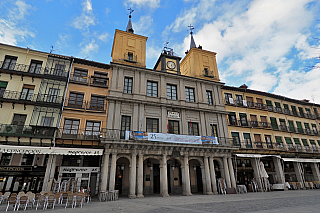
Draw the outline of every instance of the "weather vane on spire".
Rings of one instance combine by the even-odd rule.
[[[191,35],[192,33],[193,35],[193,31],[191,31],[195,29],[194,28],[191,24],[188,26],[189,28],[188,32],[189,30]]]
[[[132,9],[131,10],[131,6],[129,9],[126,10],[129,10],[129,18],[131,18],[131,14],[135,11]]]

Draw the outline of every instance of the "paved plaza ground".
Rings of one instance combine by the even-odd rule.
[[[82,212],[91,213],[95,212],[130,213],[141,213],[145,212],[156,213],[170,212],[175,213],[188,213],[186,212],[201,213],[207,212],[226,213],[255,212],[267,213],[265,212],[283,212],[287,213],[298,212],[320,212],[320,190],[297,190],[293,191],[284,191],[260,193],[237,194],[223,195],[196,195],[185,197],[187,196],[172,196],[165,198],[154,196],[141,199],[129,199],[121,196],[118,201],[100,202],[94,199],[94,200],[88,204],[84,205],[82,209],[78,207],[74,209],[69,208],[65,209],[61,205],[54,210],[49,209],[46,211],[53,213],[59,213],[63,212],[68,213],[78,213]],[[5,205],[0,205],[0,212],[4,212],[5,208]],[[34,211],[30,209],[26,212],[43,212],[43,210]]]

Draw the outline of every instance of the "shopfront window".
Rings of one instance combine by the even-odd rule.
[[[0,165],[2,166],[6,166],[10,165],[11,160],[12,156],[12,154],[10,153],[3,153],[1,157]]]
[[[66,156],[63,156],[62,166],[79,166],[81,164],[82,160],[81,161],[81,156],[70,156],[64,155]]]
[[[21,165],[32,165],[34,160],[35,155],[31,154],[25,154],[22,156]]]
[[[100,156],[84,156],[83,163],[83,167],[99,167],[100,163],[99,164],[100,158]]]

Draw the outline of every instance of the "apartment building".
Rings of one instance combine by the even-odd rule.
[[[233,145],[240,148],[238,151],[234,152],[237,157],[235,168],[237,168],[237,184],[251,185],[251,181],[254,177],[260,180],[261,172],[260,166],[264,167],[268,174],[268,181],[276,188],[285,189],[284,182],[299,182],[302,188],[308,187],[308,182],[316,181],[320,180],[319,172],[320,142],[319,124],[320,119],[319,115],[320,105],[311,103],[307,100],[297,100],[269,93],[249,89],[245,84],[239,87],[223,86],[222,91],[224,98],[224,103],[228,112],[227,119],[229,135],[233,140]],[[261,191],[264,184],[258,181],[258,184]]]

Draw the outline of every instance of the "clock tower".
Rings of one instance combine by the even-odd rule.
[[[164,48],[154,67],[154,69],[160,71],[173,73],[181,75],[180,74],[180,62],[181,58],[175,55],[172,48],[164,47]]]

